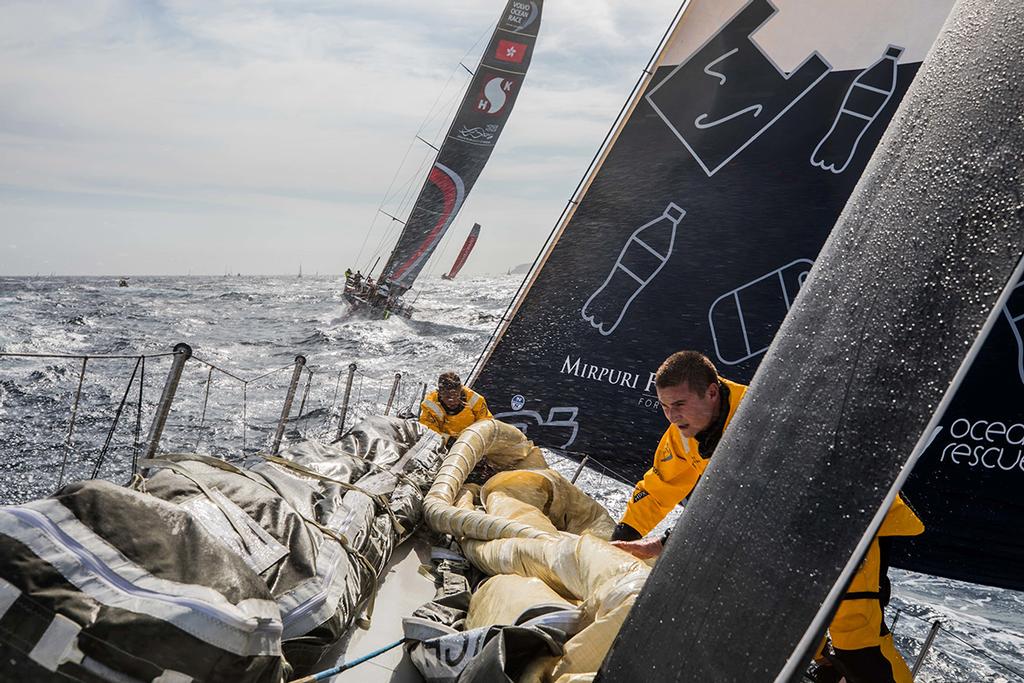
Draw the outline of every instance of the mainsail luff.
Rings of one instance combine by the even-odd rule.
[[[455,278],[466,262],[476,243],[480,232],[481,227],[479,223],[474,223],[473,227],[458,255],[448,274],[441,276],[445,279],[450,280]]]
[[[409,289],[457,215],[490,156],[518,96],[530,62],[540,24],[543,0],[509,0],[486,49],[400,236],[384,268],[382,278],[399,294]]]

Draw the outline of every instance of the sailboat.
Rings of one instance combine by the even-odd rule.
[[[481,225],[475,222],[469,234],[449,272],[442,275],[442,279],[449,280],[453,280],[466,262],[476,243],[480,232]]]
[[[359,281],[347,280],[343,296],[353,306],[379,318],[393,314],[408,318],[414,313],[412,305],[402,299],[410,289],[460,211],[490,156],[504,128],[522,88],[540,28],[543,0],[509,0],[505,7],[425,180],[397,241],[376,281],[371,276]]]
[[[851,538],[870,532],[869,521],[909,470],[908,457],[956,467],[952,472],[999,534],[998,547],[939,548],[936,572],[1021,589],[1021,541],[1012,515],[980,502],[1017,492],[1006,466],[971,465],[969,441],[1012,437],[1002,416],[962,418],[945,442],[927,415],[948,403],[923,401],[889,419],[922,394],[932,399],[964,377],[958,370],[967,346],[962,341],[1020,321],[1011,298],[1024,228],[1012,197],[1019,186],[1018,154],[989,154],[992,145],[1024,146],[1014,108],[1021,78],[963,79],[961,92],[940,78],[957,79],[978,62],[956,57],[1019,56],[1022,37],[1012,21],[965,21],[983,3],[964,1],[927,81],[906,109],[927,119],[930,105],[949,92],[971,121],[1008,123],[1002,129],[945,130],[936,157],[951,150],[974,165],[957,166],[970,177],[979,169],[989,183],[953,182],[959,200],[999,191],[992,219],[965,238],[935,219],[950,215],[947,195],[891,186],[903,141],[919,143],[908,115],[872,164],[858,193],[853,189],[952,4],[929,2],[911,21],[884,21],[885,2],[858,0],[874,34],[887,43],[870,55],[845,16],[844,31],[827,36],[854,46],[815,81],[820,56],[782,73],[764,50],[773,40],[762,35],[755,45],[757,28],[771,26],[773,6],[753,0],[723,22],[720,0],[689,0],[653,61],[513,315],[475,376],[476,385],[511,413],[499,413],[536,441],[572,452],[584,449],[626,470],[646,466],[645,455],[615,458],[620,453],[650,453],[647,437],[664,427],[652,415],[650,364],[683,345],[708,347],[727,373],[746,379],[765,357],[770,390],[747,411],[761,417],[724,446],[679,531],[688,542],[711,545],[696,530],[720,541],[719,533],[747,529],[743,543],[722,544],[679,561],[674,543],[649,578],[662,591],[639,593],[648,570],[638,564],[605,561],[602,572],[574,571],[580,555],[602,543],[581,531],[543,529],[543,512],[498,523],[478,510],[422,505],[431,524],[471,540],[465,544],[499,579],[484,585],[537,585],[514,573],[529,567],[561,589],[532,604],[524,592],[489,595],[511,619],[449,634],[421,614],[407,622],[421,632],[433,627],[438,635],[419,650],[434,653],[450,679],[490,681],[507,652],[517,661],[505,662],[517,672],[551,673],[553,665],[567,670],[565,680],[792,680],[805,657],[805,634],[819,635],[803,621],[810,609],[828,611],[834,568],[756,563],[771,556],[803,527],[776,522],[806,501],[844,528],[817,526],[821,544],[849,564],[860,561]],[[346,574],[358,585],[394,591],[378,601],[374,622],[388,624],[385,609],[398,589],[393,575],[378,585],[391,539],[377,530],[411,530],[422,472],[439,440],[404,421],[381,419],[352,432],[334,448],[305,444],[285,458],[268,458],[244,470],[210,457],[167,454],[143,465],[158,471],[147,487],[117,487],[100,481],[75,486],[54,498],[0,511],[0,539],[15,532],[4,568],[33,566],[49,583],[0,581],[0,611],[24,636],[0,663],[48,680],[72,674],[114,680],[285,680],[292,658],[311,671],[311,655],[339,636],[341,602],[357,611],[365,596],[342,584]],[[453,444],[447,464],[460,476],[434,478],[450,503],[481,454],[518,451],[513,466],[537,456],[519,432],[498,421],[480,421]],[[871,364],[813,337],[820,328],[844,337],[852,331],[835,317],[853,310],[865,317],[856,331],[863,342],[877,313],[887,336],[905,331],[937,342],[909,360],[898,349],[869,354]],[[798,475],[787,480],[790,444],[806,460],[819,445],[820,468],[865,476],[864,486],[830,480],[817,487]],[[910,311],[885,304],[901,269],[925,275],[923,288],[906,290],[909,304],[943,300],[958,314],[944,323],[929,306]],[[839,421],[856,418],[853,429],[812,434],[804,412],[763,413],[780,405],[819,408],[822,396]],[[451,604],[462,597],[457,574],[461,560],[450,548],[424,549],[424,557],[452,569],[441,590]],[[818,256],[823,240],[852,195],[841,224],[846,230],[895,218],[898,233],[838,233]],[[580,606],[563,595],[603,574],[602,597],[619,600],[613,610],[597,599]],[[927,260],[904,251],[894,266],[888,234],[900,236],[900,246],[937,239]],[[784,490],[786,506],[747,508],[751,491]],[[571,551],[527,558],[501,555],[549,540]],[[525,618],[509,631],[537,639],[534,648],[505,647],[500,626]],[[779,42],[820,38],[790,15]],[[777,460],[751,464],[743,449],[773,448]],[[782,599],[765,577],[808,592]],[[701,98],[702,88],[739,82],[740,90]],[[864,205],[877,192],[895,205],[893,214]],[[422,556],[408,551],[401,565],[416,579]],[[360,680],[394,679],[384,667],[364,668]],[[785,188],[774,177],[805,186],[790,190],[784,207],[772,203]],[[572,639],[590,629],[599,647],[579,647]],[[665,584],[684,573],[705,573],[683,587]],[[858,391],[878,383],[876,403],[863,403]],[[948,119],[920,122],[924,134],[942,130]],[[964,512],[942,491],[954,526]],[[75,601],[56,616],[44,610],[54,601]],[[737,108],[750,95],[789,93]],[[468,526],[491,528],[491,538],[468,536]],[[911,387],[890,381],[920,369]],[[983,281],[983,291],[964,296],[959,288]],[[808,441],[785,442],[785,435],[803,429]],[[990,170],[1008,169],[1004,183],[996,184]],[[959,247],[978,241],[970,257],[962,259]],[[788,335],[766,350],[780,325]],[[681,597],[692,597],[685,611],[673,611]],[[813,373],[802,374],[800,363],[813,358]],[[722,125],[732,136],[707,140]],[[918,166],[918,183],[933,167]],[[908,438],[923,434],[910,454]],[[477,655],[492,664],[468,666]],[[875,452],[857,451],[863,438]]]

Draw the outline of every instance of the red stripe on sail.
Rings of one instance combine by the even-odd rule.
[[[420,256],[425,252],[441,229],[446,225],[453,211],[458,193],[454,180],[435,166],[431,170],[428,178],[442,194],[444,207],[435,226],[417,250],[408,260],[398,267],[390,278],[393,281],[397,281]]]

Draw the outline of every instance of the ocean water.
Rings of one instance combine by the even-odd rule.
[[[332,438],[337,431],[349,365],[356,364],[346,424],[351,425],[361,415],[383,412],[400,373],[391,413],[412,410],[440,371],[454,370],[466,378],[518,287],[520,275],[447,280],[422,278],[415,320],[370,321],[352,315],[343,301],[337,276],[273,277],[135,277],[128,287],[117,287],[117,278],[0,278],[0,354],[58,354],[57,358],[0,356],[0,457],[6,474],[0,479],[0,503],[15,503],[50,494],[59,483],[93,474],[125,482],[141,452],[171,361],[168,354],[179,341],[192,347],[161,442],[161,451],[199,451],[231,458],[270,448],[298,354],[306,357],[285,438]],[[895,629],[897,646],[912,663],[933,621],[943,624],[916,680],[939,683],[1024,681],[1024,595],[893,569],[893,599],[888,616],[899,614]],[[578,483],[616,516],[622,512],[630,486],[608,477],[598,463],[582,472]],[[571,476],[576,463],[553,455],[554,467]]]

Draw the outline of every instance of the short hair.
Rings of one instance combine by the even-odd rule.
[[[454,372],[445,372],[438,377],[438,388],[442,390],[449,389],[459,389],[462,385],[460,377]]]
[[[710,359],[698,351],[684,350],[670,355],[661,365],[658,369],[655,376],[655,385],[659,388],[673,387],[685,384],[692,390],[703,396],[708,386],[719,382],[717,369]]]

